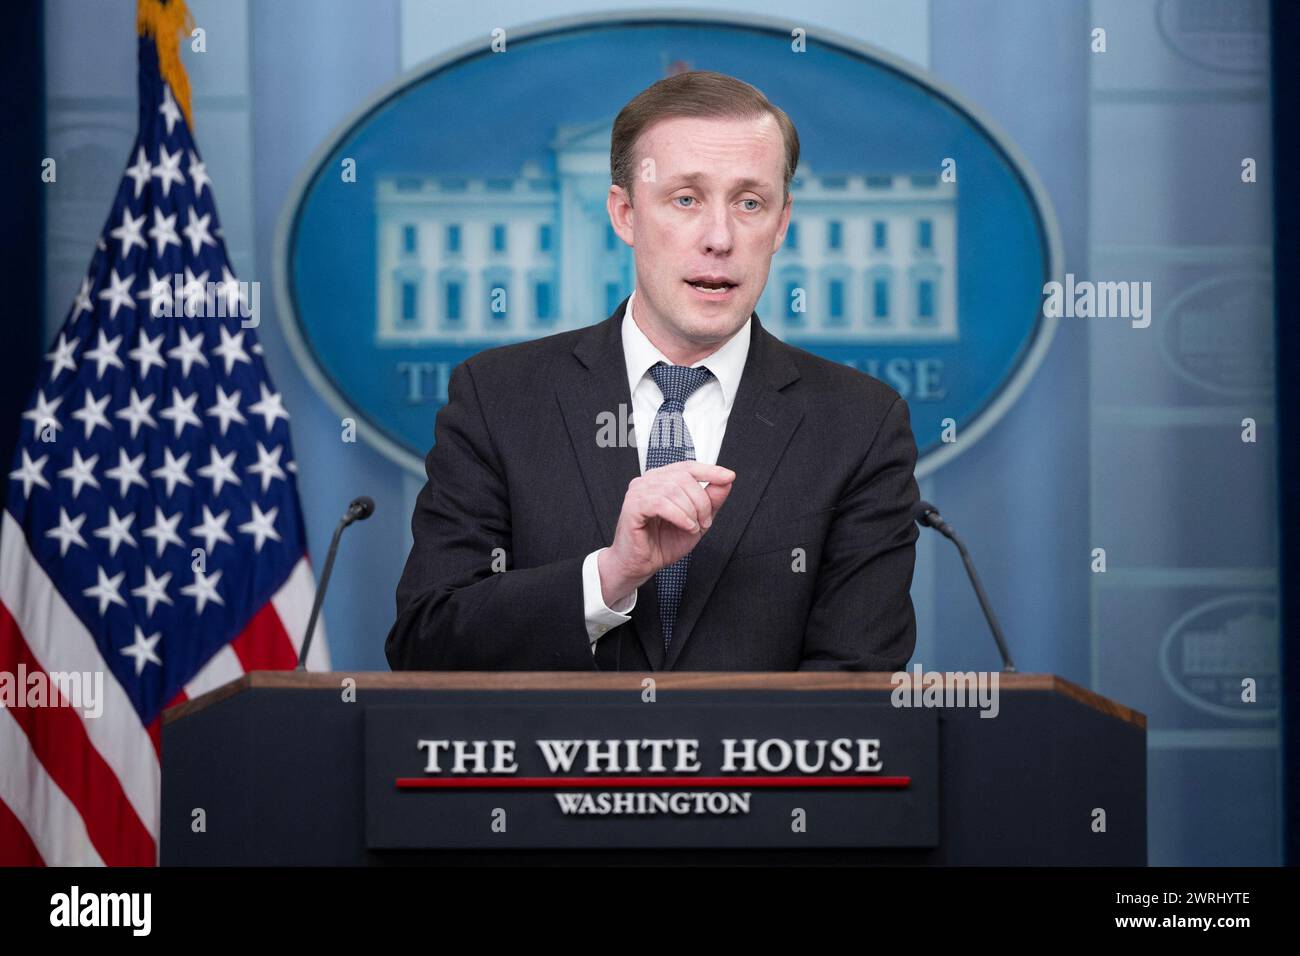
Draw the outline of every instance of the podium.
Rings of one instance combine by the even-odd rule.
[[[356,673],[254,672],[165,712],[162,724],[162,865],[386,865],[420,863],[833,863],[985,865],[1146,865],[1146,720],[1144,715],[1051,674],[922,674],[918,668],[906,682],[884,673]]]

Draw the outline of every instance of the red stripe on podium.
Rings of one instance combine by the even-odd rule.
[[[675,776],[547,777],[436,777],[396,778],[397,789],[620,789],[678,788],[691,789],[777,788],[794,789],[819,788],[870,788],[901,789],[910,786],[911,778],[906,776],[738,776],[716,777]]]

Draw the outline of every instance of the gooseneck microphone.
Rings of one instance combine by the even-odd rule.
[[[1017,672],[1006,644],[1003,635],[967,550],[963,543],[948,523],[943,520],[937,508],[928,502],[920,500],[914,512],[914,520],[922,526],[933,528],[954,543],[960,554],[984,615],[996,642],[1002,659],[1004,672]]]
[[[350,503],[347,510],[334,532],[319,584],[317,588],[303,643],[295,670],[306,671],[305,665],[313,638],[315,627],[327,588],[342,533],[350,524],[367,519],[374,513],[375,507],[374,500],[367,496],[359,496]]]

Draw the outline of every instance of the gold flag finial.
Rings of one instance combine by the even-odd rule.
[[[137,31],[142,36],[149,36],[154,40],[162,78],[170,87],[177,103],[183,112],[188,126],[193,131],[191,108],[191,92],[188,77],[180,58],[179,43],[181,35],[189,36],[193,28],[193,20],[183,0],[137,0]]]

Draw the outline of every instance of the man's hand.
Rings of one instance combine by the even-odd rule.
[[[714,515],[729,495],[735,476],[734,472],[723,467],[687,460],[652,469],[630,482],[618,521],[613,544],[598,556],[602,595],[607,607],[621,602],[657,571],[674,563],[693,549],[713,522]],[[700,482],[708,482],[707,487],[701,487]]]

